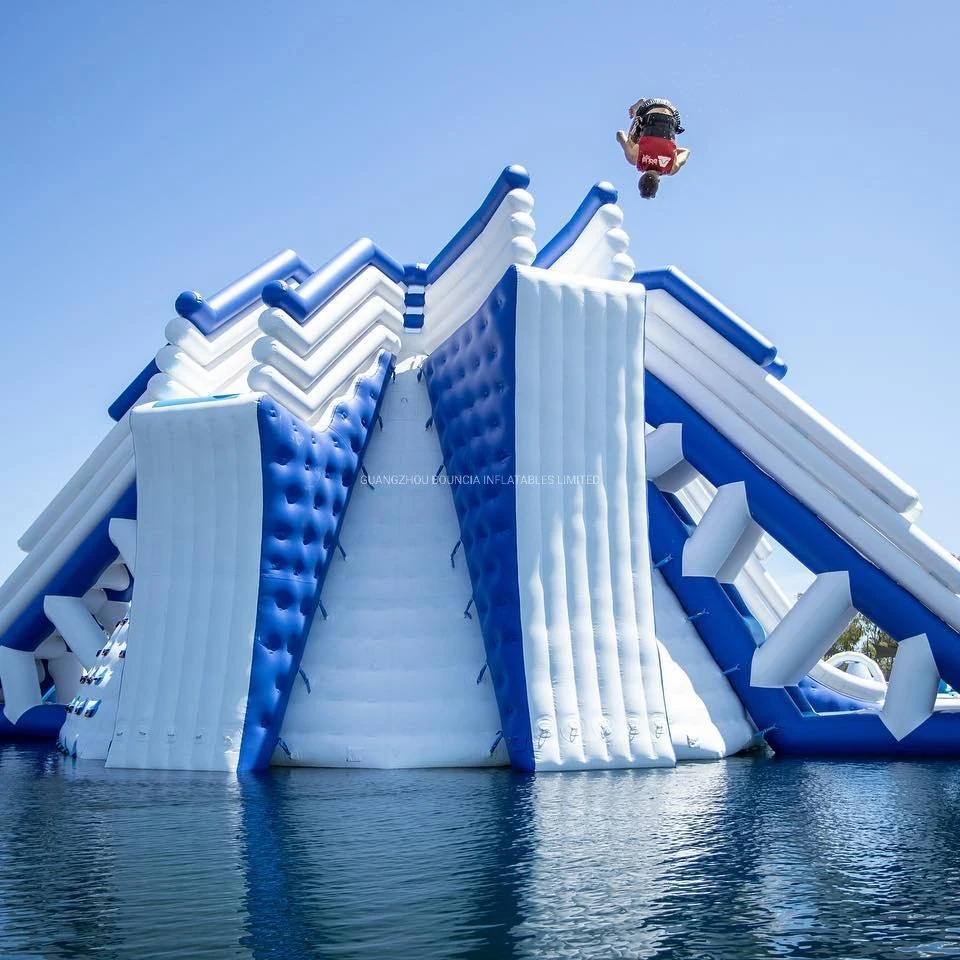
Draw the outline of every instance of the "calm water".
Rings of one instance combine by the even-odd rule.
[[[262,779],[241,783],[219,775],[106,771],[97,764],[77,764],[35,748],[2,747],[0,759],[0,957],[193,958],[492,958],[497,957],[756,958],[760,957],[881,958],[960,956],[960,887],[956,845],[960,835],[960,765],[802,763],[752,758],[659,771],[520,776],[504,771],[390,772],[279,770]]]

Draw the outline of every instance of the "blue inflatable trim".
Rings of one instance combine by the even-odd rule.
[[[315,432],[266,395],[260,399],[257,412],[261,446],[263,486],[263,520],[258,601],[248,698],[237,772],[265,770],[278,743],[282,723],[329,566],[336,551],[339,533],[393,368],[394,356],[383,350],[374,373],[358,380],[351,395],[336,406],[330,426],[320,432]]]
[[[108,415],[117,423],[131,409],[146,390],[149,380],[156,374],[160,372],[155,359],[151,360],[128,386],[124,390],[108,408]]]
[[[645,376],[646,420],[654,426],[669,422],[681,423],[684,458],[716,486],[743,481],[751,514],[759,524],[815,574],[843,569],[848,572],[854,606],[897,640],[925,632],[941,674],[951,685],[960,675],[960,637],[916,599],[845,542],[837,534],[746,457],[683,400],[649,372]],[[771,729],[766,738],[777,751],[829,756],[960,756],[960,714],[935,714],[902,741],[896,741],[873,710],[817,714],[797,707],[797,703],[809,703],[803,689],[780,690],[754,688],[748,683],[755,641],[735,605],[732,587],[729,592],[711,578],[682,577],[677,559],[661,567],[670,586],[687,612],[709,609],[712,616],[699,618],[694,624],[715,660],[725,670],[732,670],[728,678],[757,726]],[[655,561],[666,556],[680,558],[689,528],[658,490],[649,499],[651,545]],[[816,723],[799,722],[812,718]]]
[[[404,301],[404,327],[408,329],[422,329],[424,322],[425,292],[411,292],[410,287],[420,287],[425,289],[427,284],[427,264],[416,263],[404,265],[404,271],[403,282],[406,287]]]
[[[492,218],[508,193],[517,188],[526,188],[530,182],[529,174],[521,165],[510,165],[503,170],[479,208],[431,262],[426,270],[427,284],[435,283],[477,238]]]
[[[336,293],[368,266],[374,266],[396,283],[403,283],[404,267],[388,256],[368,238],[361,238],[353,243],[316,272],[303,280],[296,289],[282,280],[271,281],[263,287],[262,298],[269,306],[281,309],[301,324]]]
[[[288,249],[273,257],[206,300],[198,293],[187,290],[178,296],[175,307],[178,314],[193,323],[204,336],[209,336],[242,311],[260,299],[265,286],[271,283],[291,279],[303,283],[314,272],[293,250]]]
[[[602,181],[593,186],[571,218],[539,252],[533,265],[537,267],[548,268],[570,249],[602,206],[617,203],[618,193],[610,182]]]
[[[651,550],[654,561],[673,557],[659,568],[684,611],[690,616],[707,609],[710,615],[696,618],[694,626],[714,660],[722,670],[752,719],[773,749],[779,753],[812,756],[858,757],[863,756],[908,758],[960,756],[960,715],[935,714],[899,743],[889,732],[874,709],[855,709],[862,704],[834,695],[835,699],[827,698],[828,691],[806,677],[798,687],[771,689],[750,686],[750,671],[759,625],[749,614],[735,588],[721,585],[715,579],[682,576],[682,552],[692,527],[677,510],[674,498],[659,491],[652,483],[648,485],[648,510]],[[813,705],[818,705],[822,712],[815,712]]]
[[[779,379],[786,375],[787,369],[774,344],[727,308],[674,266],[654,270],[638,271],[633,278],[633,282],[642,283],[648,290],[663,290],[688,309],[751,360]]]
[[[295,279],[299,282],[307,278],[313,271],[293,250],[285,250],[257,267],[206,300],[197,292],[187,290],[178,296],[175,305],[176,312],[196,326],[205,336],[209,336],[259,299],[264,285],[274,280]],[[149,379],[160,370],[152,359],[107,409],[113,421],[119,421],[134,405],[146,389]]]
[[[16,724],[11,722],[0,709],[0,742],[8,741],[55,740],[66,718],[66,708],[64,704],[40,703],[26,710],[19,718]]]
[[[118,552],[108,535],[109,520],[113,518],[136,519],[136,486],[131,484],[82,542],[75,549],[43,588],[33,598],[28,606],[12,623],[0,638],[0,645],[20,650],[35,650],[55,629],[43,612],[43,601],[46,594],[73,596],[81,596],[92,586],[103,571],[117,559]]]
[[[516,311],[518,272],[511,266],[476,314],[433,351],[423,366],[427,387],[460,527],[462,545],[469,570],[475,604],[511,764],[518,770],[533,771],[534,759],[524,665],[517,560],[515,387],[516,383]]]

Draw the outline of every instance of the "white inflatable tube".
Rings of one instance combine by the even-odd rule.
[[[446,287],[444,292],[435,292],[435,286],[427,287],[424,327],[424,351],[431,352],[480,308],[491,290],[511,264],[530,265],[536,257],[536,247],[532,240],[525,236],[507,237],[502,247],[471,274],[457,287]]]
[[[0,590],[0,632],[5,631],[36,595],[50,580],[74,550],[103,518],[110,508],[134,481],[135,474],[132,459],[121,467],[108,486],[88,504],[79,498],[74,507],[79,511],[81,505],[86,508],[74,523],[72,515],[64,515],[48,532],[38,546],[27,555]]]
[[[571,246],[550,268],[559,272],[584,274],[614,280],[631,280],[636,268],[633,260],[628,256],[629,236],[622,230],[623,212],[616,204],[609,203],[600,207],[580,235]]]
[[[254,344],[252,354],[257,362],[271,366],[303,391],[309,391],[332,365],[345,355],[372,329],[381,328],[387,332],[383,335],[399,348],[399,339],[396,335],[397,330],[402,329],[403,319],[400,313],[384,301],[378,299],[368,301],[358,309],[347,316],[337,328],[305,355],[299,356],[277,339],[270,337],[262,337]]]
[[[131,454],[129,415],[117,422],[66,484],[19,539],[18,546],[25,552],[32,551],[49,530],[70,508],[77,498],[92,485],[102,487],[108,482],[109,464],[114,463],[113,456],[119,447],[124,446]]]
[[[261,331],[283,343],[286,347],[301,357],[305,357],[349,316],[369,302],[383,303],[392,308],[401,319],[397,332],[402,328],[402,315],[404,308],[403,288],[387,278],[377,267],[367,266],[353,279],[301,325],[280,309],[265,310],[259,321]]]
[[[257,366],[250,372],[248,382],[251,389],[267,393],[298,416],[313,425],[319,422],[331,404],[346,394],[361,372],[368,369],[384,348],[394,354],[399,351],[400,341],[393,332],[383,326],[369,331],[344,355],[325,371],[324,375],[307,391],[302,390],[290,381],[284,374],[268,364]]]
[[[919,498],[917,492],[779,381],[771,377],[664,291],[648,290],[648,327],[657,327],[657,320],[669,326],[689,343],[674,355],[681,363],[685,355],[692,361],[691,369],[698,369],[696,351],[701,352],[753,393],[758,399],[799,431],[808,441],[816,446],[898,513],[906,513],[917,505]]]
[[[259,318],[266,308],[262,301],[258,300],[228,323],[220,327],[210,336],[204,335],[192,322],[179,316],[170,321],[165,328],[165,335],[168,343],[180,348],[198,364],[207,367],[218,362],[225,356],[241,348],[245,343],[256,335],[259,329]],[[293,282],[288,281],[288,286],[295,286]]]
[[[508,193],[479,236],[436,281],[426,288],[424,313],[424,350],[429,353],[478,309],[489,292],[509,266],[515,263],[525,265],[532,263],[536,256],[536,246],[532,239],[535,229],[532,214],[534,199],[525,189],[514,189]]]
[[[867,556],[897,582],[912,592],[932,611],[956,629],[960,629],[960,598],[942,583],[891,543],[887,537],[783,453],[717,395],[707,388],[686,369],[648,340],[646,365],[649,370],[693,406],[736,446],[862,553]]]
[[[819,485],[823,486],[862,517],[867,519],[907,555],[953,592],[960,590],[960,562],[925,535],[917,535],[917,528],[883,502],[847,470],[780,416],[738,380],[705,355],[690,356],[688,342],[666,323],[651,323],[648,327],[648,340],[686,368],[701,385],[723,401],[732,412],[748,423]],[[754,452],[744,446],[743,451],[754,460]],[[744,363],[756,370],[755,366],[744,359]],[[837,529],[840,534],[847,535],[847,530]]]

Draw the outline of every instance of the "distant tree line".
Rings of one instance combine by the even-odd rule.
[[[828,657],[841,652],[859,652],[869,657],[877,662],[885,677],[889,679],[890,672],[896,649],[896,643],[890,636],[862,614],[858,613],[827,654]]]

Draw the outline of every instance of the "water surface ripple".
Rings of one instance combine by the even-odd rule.
[[[667,770],[522,776],[504,770],[391,772],[282,770],[242,781],[219,775],[107,770],[28,746],[0,747],[0,957],[87,958],[344,958],[715,958],[805,957],[835,960],[960,956],[960,890],[954,864],[954,844],[960,836],[960,765],[798,762],[750,757]]]

